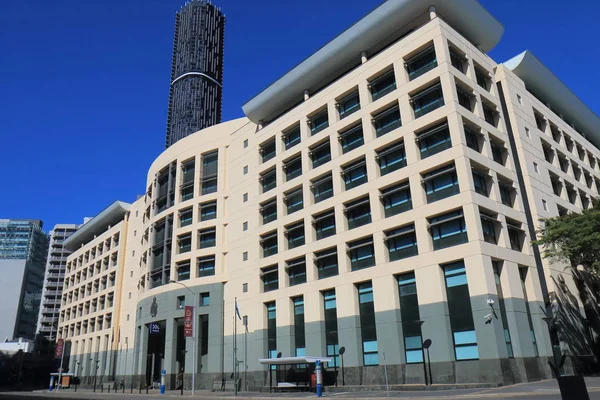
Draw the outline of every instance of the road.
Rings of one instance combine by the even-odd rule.
[[[485,400],[491,399],[504,400],[562,400],[555,380],[543,381],[490,389],[479,389],[411,392],[390,392],[389,397],[399,399],[455,400],[462,399]],[[71,390],[49,392],[45,391],[31,392],[12,392],[0,393],[0,399],[15,400],[48,400],[53,399],[86,400],[147,400],[166,399],[174,400],[178,398],[186,400],[211,400],[221,399],[232,400],[236,397],[231,393],[215,393],[208,391],[197,391],[196,396],[192,397],[188,391],[182,397],[179,392],[171,391],[162,396],[158,391],[149,394],[127,393],[95,393],[85,390],[80,390],[76,393]],[[315,394],[309,393],[279,394],[257,393],[241,393],[237,396],[237,400],[250,400],[295,399],[315,398]],[[365,400],[387,398],[388,394],[384,392],[348,392],[324,394],[323,398],[350,400]],[[600,378],[585,378],[591,400],[600,400]],[[580,400],[573,397],[567,400]]]

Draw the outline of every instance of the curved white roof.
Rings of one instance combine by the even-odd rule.
[[[359,63],[361,51],[377,51],[401,37],[404,28],[413,21],[428,12],[429,6],[434,6],[441,17],[455,27],[465,36],[486,52],[492,49],[499,41],[505,29],[477,0],[388,0],[276,81],[245,104],[242,108],[247,117],[253,122],[268,121],[302,101],[304,89],[313,93],[327,84],[330,80]]]
[[[524,81],[527,88],[533,92],[542,96],[545,102],[549,102],[553,110],[558,113],[562,114],[570,120],[575,126],[576,130],[586,137],[590,141],[600,148],[600,118],[584,103],[557,77],[534,55],[530,51],[526,51],[505,62],[504,65]]]

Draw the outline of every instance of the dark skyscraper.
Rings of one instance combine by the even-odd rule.
[[[191,0],[184,5],[176,15],[167,125],[166,140],[166,148],[192,133],[221,122],[222,114],[222,92],[223,70],[224,36],[225,18],[222,12],[209,2],[205,0]]]

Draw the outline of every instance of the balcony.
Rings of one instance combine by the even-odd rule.
[[[42,317],[38,320],[42,323],[53,323],[58,321],[58,314],[55,318],[53,317]]]

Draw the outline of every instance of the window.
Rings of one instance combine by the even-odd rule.
[[[176,264],[177,276],[177,281],[182,281],[190,279],[190,260],[185,260],[187,261],[183,261]]]
[[[471,360],[479,358],[476,334],[474,326],[470,297],[467,282],[466,272],[463,260],[442,266],[444,271],[450,321],[454,344],[455,356],[457,361],[462,360]]]
[[[371,236],[347,243],[347,250],[351,263],[351,270],[354,271],[374,266],[375,264],[375,258],[373,240]]]
[[[248,229],[248,223],[249,222],[245,221],[243,223],[243,231],[247,231]]]
[[[302,173],[302,166],[301,157],[299,154],[298,156],[284,162],[283,165],[283,169],[285,173],[286,181],[289,181],[301,175]]]
[[[510,244],[511,249],[517,251],[522,251],[525,234],[521,227],[521,223],[517,221],[512,221],[507,218],[507,227]]]
[[[319,240],[329,237],[336,234],[335,216],[334,209],[329,210],[324,212],[313,216],[313,224],[315,229],[316,235],[316,239]]]
[[[328,364],[328,366],[340,367],[339,358],[339,345],[338,336],[337,313],[336,297],[335,290],[333,289],[322,292],[323,297],[324,309],[325,334],[326,352],[326,356],[333,358],[333,362]]]
[[[533,164],[534,170],[536,173],[539,173],[538,164],[534,162]]]
[[[525,126],[525,131],[526,137],[530,138],[531,137],[530,134],[530,129],[526,127]]]
[[[264,193],[276,187],[276,170],[274,167],[269,170],[261,175],[260,179],[263,193]]]
[[[243,142],[243,147],[246,148],[248,147],[248,139],[245,139]]]
[[[473,112],[475,104],[475,98],[471,91],[465,89],[459,85],[457,83],[456,87],[459,104],[463,107],[472,112]]]
[[[195,164],[195,160],[193,159],[182,164],[181,169],[182,174],[181,193],[181,201],[185,201],[193,198],[194,194],[194,180]]]
[[[426,193],[428,203],[430,203],[458,194],[460,190],[456,171],[454,163],[432,171],[422,175],[422,180]]]
[[[293,286],[301,284],[306,283],[306,267],[305,256],[292,260],[286,262],[286,269],[288,274],[289,280],[289,285]]]
[[[191,251],[191,233],[189,233],[178,236],[178,252],[179,254],[184,253]]]
[[[493,268],[496,287],[500,312],[506,346],[508,358],[513,358],[514,356],[510,332],[508,322],[505,304],[500,277],[501,275],[502,261],[492,261]]]
[[[372,95],[372,100],[375,101],[378,99],[395,90],[397,85],[395,79],[394,71],[393,69],[389,71],[376,78],[371,80],[368,85]]]
[[[310,131],[311,135],[314,135],[325,129],[329,126],[328,116],[328,112],[327,108],[323,109],[323,110],[312,116],[308,120],[308,124]]]
[[[364,157],[357,161],[343,167],[342,168],[342,173],[345,185],[345,189],[348,190],[367,182],[368,180],[366,163]]]
[[[243,174],[246,175],[248,174],[248,167],[247,165],[243,167]]]
[[[375,315],[373,296],[373,291],[371,282],[364,282],[356,285],[358,293],[359,302],[360,324],[363,358],[363,363],[365,366],[378,365],[378,350]]]
[[[398,104],[397,104],[387,109],[372,116],[372,122],[375,128],[377,137],[382,136],[400,127],[401,127],[401,117]]]
[[[277,254],[278,250],[277,230],[271,232],[261,236],[261,244],[263,251],[263,257],[268,257],[272,255]]]
[[[465,243],[469,240],[468,239],[466,227],[462,209],[461,210],[455,211],[438,216],[429,218],[429,224],[430,232],[432,237],[434,250],[438,250],[449,247]]]
[[[498,125],[499,119],[499,114],[496,109],[495,106],[490,105],[485,102],[482,102],[482,107],[485,121],[489,123],[491,125],[495,127],[499,126]]]
[[[317,268],[318,274],[318,279],[324,279],[329,277],[338,276],[338,269],[337,248],[333,247],[333,248],[313,253],[315,257],[314,260]]]
[[[451,64],[462,73],[466,73],[466,63],[465,56],[452,46],[450,46],[449,49],[450,54]]]
[[[243,293],[247,293],[248,291],[248,283],[243,283]]]
[[[517,94],[517,100],[520,105],[523,105],[522,98],[521,96]]]
[[[416,94],[411,96],[410,100],[415,114],[415,118],[418,118],[431,112],[438,108],[442,107],[444,104],[443,91],[439,82],[425,89]]]
[[[200,221],[204,221],[211,220],[216,218],[217,205],[216,201],[211,201],[213,202],[209,202],[200,204]]]
[[[371,214],[369,197],[367,196],[357,200],[344,204],[344,213],[346,216],[348,224],[348,229],[352,229],[371,223]]]
[[[380,198],[384,208],[384,213],[386,218],[393,216],[412,209],[412,199],[408,180],[398,184],[381,190]]]
[[[248,252],[246,251],[242,253],[243,262],[244,261],[248,261]]]
[[[490,186],[487,182],[492,180],[486,173],[472,168],[472,174],[474,182],[474,186],[475,192],[484,196],[489,197]]]
[[[286,206],[288,215],[293,213],[303,208],[303,194],[302,187],[293,190],[284,194],[284,201]]]
[[[185,307],[185,296],[178,296],[177,299],[177,308],[180,309],[184,309]]]
[[[261,273],[263,282],[263,292],[267,292],[279,289],[278,288],[278,268],[276,264],[271,266],[267,267],[261,269]]]
[[[285,227],[285,234],[287,238],[288,245],[288,249],[292,249],[301,246],[305,244],[305,235],[304,222],[300,220],[300,222],[289,225]]]
[[[409,76],[409,80],[412,80],[424,74],[437,66],[437,60],[434,46],[431,45],[410,58],[405,62],[405,66]]]
[[[212,256],[202,257],[197,259],[198,267],[198,277],[202,277],[211,276],[215,275],[215,257],[213,254]]]
[[[513,187],[512,183],[508,183],[500,181],[499,180],[498,184],[501,200],[502,203],[507,206],[512,208],[514,205],[514,200],[516,196],[516,193]]]
[[[216,244],[216,230],[215,226],[210,228],[201,230],[198,233],[199,247],[200,249],[205,248],[214,247]]]
[[[301,139],[300,125],[299,124],[284,133],[283,132],[282,138],[284,142],[285,150],[287,150],[296,145],[300,143]]]
[[[360,110],[360,105],[359,94],[358,90],[353,92],[338,100],[336,104],[341,120],[342,119],[355,112]]]
[[[339,133],[339,139],[342,146],[342,150],[344,154],[363,145],[364,141],[362,123],[352,127],[344,131]]]
[[[210,293],[208,292],[203,292],[205,293],[200,293],[199,300],[199,306],[209,306],[210,304]]]
[[[547,202],[546,200],[542,200],[542,203],[544,211],[548,212],[546,211],[548,211],[548,207]]]
[[[481,68],[482,67],[475,66],[475,72],[476,78],[478,85],[487,91],[489,91],[491,87],[491,81],[489,72]],[[520,96],[518,94],[517,96],[519,104],[521,104]]]
[[[421,159],[424,159],[449,148],[452,146],[449,128],[447,122],[443,123],[416,134],[416,138],[420,151]]]
[[[496,215],[492,215],[489,213],[484,212],[480,210],[480,217],[484,239],[487,242],[493,244],[497,244],[498,242],[497,227],[499,226],[499,222]]]
[[[303,296],[292,298],[292,300],[294,311],[294,334],[295,356],[306,356],[305,331],[304,304]]]
[[[275,139],[271,139],[261,145],[259,151],[261,155],[263,163],[275,157],[276,153],[276,146]]]
[[[376,159],[378,163],[380,168],[380,172],[381,176],[387,175],[387,174],[397,170],[406,166],[407,165],[405,149],[403,142],[399,142],[378,151],[377,152]]]
[[[309,150],[309,154],[311,158],[313,168],[317,168],[317,167],[326,163],[330,161],[331,159],[330,143],[328,139],[327,141],[321,143],[313,147]]]
[[[270,302],[265,304],[267,315],[267,358],[277,358],[277,335],[276,312],[276,302]]]
[[[539,357],[539,353],[537,345],[536,337],[533,325],[530,307],[527,294],[526,282],[526,278],[528,271],[528,267],[519,267],[520,278],[521,282],[522,289],[524,296],[524,300],[530,333],[531,338],[534,350],[535,357]]]
[[[311,189],[313,193],[315,203],[318,203],[327,199],[333,196],[333,191],[332,174],[330,173],[326,175],[311,181]]]
[[[248,193],[244,193],[243,196],[243,202],[247,202],[248,200]]]
[[[464,128],[466,143],[468,147],[480,153],[481,153],[482,149],[480,137],[481,137],[481,133],[478,131],[464,124]]]
[[[260,210],[263,221],[263,225],[273,221],[277,219],[277,198],[275,197],[261,204]]]
[[[420,316],[415,275],[413,271],[396,277],[398,282],[400,302],[400,306],[406,363],[420,363],[424,361],[422,345],[422,337]]]
[[[185,209],[180,211],[179,214],[179,225],[180,227],[184,227],[189,225],[192,224],[193,220],[193,209],[191,208],[187,208]]]
[[[418,254],[417,239],[414,224],[410,224],[405,226],[393,229],[385,232],[385,241],[388,249],[389,261],[391,262],[410,257]]]
[[[202,156],[202,195],[213,193],[217,192],[217,183],[218,161],[218,152],[217,151],[203,155]]]

